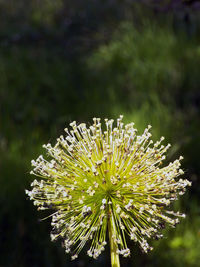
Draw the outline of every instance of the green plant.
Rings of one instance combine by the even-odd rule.
[[[181,72],[179,63],[179,59],[177,55],[177,39],[172,30],[168,28],[161,29],[156,25],[145,25],[139,27],[129,22],[122,22],[119,26],[110,39],[108,43],[100,45],[88,59],[89,73],[94,77],[105,91],[108,90],[110,97],[114,99],[121,105],[127,108],[137,107],[150,98],[154,94],[162,94],[161,98],[166,102],[172,100],[171,95],[173,95],[176,90],[177,85],[180,83]]]
[[[151,237],[158,238],[162,237],[161,229],[165,228],[165,224],[175,226],[179,221],[178,217],[185,217],[185,215],[166,209],[178,196],[184,194],[186,186],[190,185],[189,180],[177,179],[183,172],[180,168],[180,158],[167,166],[161,167],[162,162],[165,158],[165,154],[170,145],[164,146],[160,144],[163,139],[153,144],[149,130],[152,126],[148,126],[142,135],[137,135],[133,122],[124,126],[121,115],[115,128],[112,120],[105,119],[106,129],[102,131],[100,119],[94,118],[94,124],[88,128],[84,122],[77,126],[75,122],[71,123],[72,130],[65,129],[67,136],[58,138],[54,148],[50,144],[44,145],[49,155],[53,159],[49,161],[40,156],[36,161],[32,161],[34,169],[31,173],[42,178],[41,181],[34,180],[32,184],[32,191],[26,191],[39,210],[54,209],[55,211],[51,216],[53,229],[50,239],[55,240],[60,237],[64,240],[65,251],[72,254],[72,259],[77,258],[79,253],[87,241],[91,240],[91,246],[87,254],[96,259],[104,249],[107,242],[106,233],[108,228],[111,256],[111,263],[113,267],[120,266],[119,255],[126,257],[131,254],[126,242],[126,235],[139,244],[142,250],[146,253],[153,249],[146,240]]]

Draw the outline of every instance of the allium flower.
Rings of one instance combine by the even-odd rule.
[[[169,211],[169,207],[172,201],[176,200],[178,196],[184,194],[186,186],[191,185],[190,181],[177,178],[184,173],[180,168],[180,161],[182,157],[166,166],[162,166],[165,154],[170,145],[164,146],[160,144],[163,139],[153,144],[149,130],[151,126],[147,127],[142,135],[138,135],[133,122],[124,126],[121,115],[114,128],[112,120],[105,119],[105,131],[101,129],[100,119],[93,118],[94,124],[88,128],[84,122],[77,126],[75,121],[71,123],[72,130],[65,129],[66,137],[60,136],[53,148],[50,144],[44,145],[48,152],[48,161],[41,156],[31,164],[35,167],[31,173],[43,179],[39,181],[35,179],[32,184],[32,191],[25,191],[34,202],[34,205],[38,206],[38,210],[53,209],[51,240],[62,238],[66,252],[72,254],[72,259],[76,258],[88,240],[91,244],[88,255],[97,258],[104,249],[108,238],[110,241],[112,266],[119,266],[119,253],[125,257],[131,255],[126,243],[126,237],[138,243],[143,251],[148,253],[152,248],[146,240],[151,237],[156,239],[162,237],[161,230],[167,224],[173,227],[179,222],[179,217],[185,217],[185,215],[178,212]],[[109,235],[107,239],[107,228]]]

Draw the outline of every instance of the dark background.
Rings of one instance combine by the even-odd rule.
[[[104,118],[116,118],[123,113],[125,122],[134,121],[140,132],[149,124],[152,124],[154,141],[164,134],[167,143],[171,141],[172,147],[168,155],[168,162],[180,156],[184,155],[183,166],[186,176],[193,184],[186,194],[175,203],[174,208],[186,213],[188,217],[175,229],[165,229],[163,240],[151,242],[155,249],[146,256],[131,242],[131,258],[121,260],[122,266],[189,266],[200,267],[200,209],[199,205],[200,181],[199,155],[200,149],[200,3],[196,1],[154,1],[114,0],[1,0],[0,5],[0,266],[22,267],[93,266],[110,266],[109,248],[96,260],[89,258],[84,248],[77,261],[72,262],[59,243],[50,243],[50,220],[40,221],[47,213],[37,212],[31,201],[27,199],[24,190],[29,189],[33,177],[29,175],[31,168],[30,161],[43,153],[42,144],[50,142],[54,144],[56,137],[63,133],[63,129],[73,120],[91,123],[92,116]]]

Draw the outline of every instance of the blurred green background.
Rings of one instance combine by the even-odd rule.
[[[199,166],[200,136],[200,5],[198,1],[173,1],[95,0],[91,1],[85,0],[68,1],[60,0],[0,0],[0,184],[0,266],[23,267],[59,267],[110,266],[109,249],[95,261],[87,256],[85,248],[78,259],[72,262],[59,243],[50,243],[50,220],[40,221],[47,213],[38,212],[26,196],[24,190],[29,188],[33,177],[29,175],[31,168],[30,161],[43,153],[42,144],[50,142],[54,144],[55,138],[62,134],[64,128],[73,120],[91,123],[92,117],[116,118],[123,113],[125,122],[134,121],[140,132],[149,124],[153,124],[153,139],[157,139],[162,135],[166,137],[166,143],[171,142],[173,146],[168,155],[168,161],[172,161],[180,155],[184,156],[183,166],[185,177],[192,181],[193,185],[189,190],[174,206],[187,214],[187,218],[175,229],[166,229],[164,239],[152,242],[154,250],[146,256],[131,242],[132,258],[122,259],[122,266],[185,266],[200,267],[200,170]]]

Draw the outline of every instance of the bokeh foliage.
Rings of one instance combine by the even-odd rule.
[[[173,144],[168,160],[172,160],[180,154],[184,155],[183,167],[193,183],[193,188],[175,205],[188,214],[186,220],[181,222],[177,229],[165,230],[165,238],[160,241],[154,241],[155,250],[148,255],[144,255],[132,244],[132,258],[122,261],[122,266],[199,266],[200,222],[199,195],[200,191],[199,168],[200,136],[199,132],[200,120],[200,74],[199,70],[200,60],[199,38],[200,34],[199,10],[191,5],[180,3],[176,9],[169,9],[168,13],[163,11],[165,1],[158,6],[154,6],[151,1],[145,1],[141,4],[136,1],[66,1],[33,1],[27,6],[26,1],[0,1],[1,24],[0,29],[0,177],[0,202],[1,206],[0,221],[0,266],[98,266],[109,263],[108,251],[96,261],[90,260],[83,252],[77,262],[71,262],[69,257],[65,255],[59,243],[52,244],[49,237],[50,220],[38,222],[48,214],[38,213],[24,194],[24,189],[28,187],[33,178],[29,175],[31,159],[36,157],[43,152],[41,145],[50,142],[54,143],[55,138],[63,132],[63,128],[72,120],[91,122],[91,117],[117,117],[120,113],[124,114],[126,122],[133,120],[140,132],[150,123],[153,127],[153,138],[156,139],[163,135]]]

